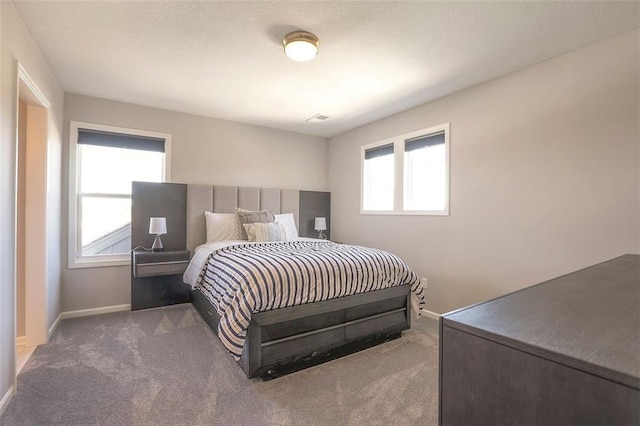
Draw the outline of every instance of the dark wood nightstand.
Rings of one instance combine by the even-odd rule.
[[[167,250],[159,252],[155,252],[144,250],[136,250],[132,252],[131,267],[131,309],[133,310],[190,302],[190,294],[188,285],[184,284],[182,280],[182,275],[188,266],[190,253],[188,250]]]

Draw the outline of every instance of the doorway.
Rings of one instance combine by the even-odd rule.
[[[16,375],[19,373],[37,346],[48,342],[47,314],[47,158],[49,102],[22,66],[18,63],[18,94],[16,152],[16,237],[15,245],[16,261]]]

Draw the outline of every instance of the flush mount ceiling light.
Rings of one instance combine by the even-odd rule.
[[[296,31],[286,35],[283,40],[284,51],[289,58],[295,61],[308,61],[312,59],[317,55],[319,42],[318,37],[311,33],[304,31]]]

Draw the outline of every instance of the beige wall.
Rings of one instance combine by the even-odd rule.
[[[26,161],[27,104],[23,100],[19,100],[18,125],[18,176],[17,199],[17,248],[16,252],[17,260],[16,270],[17,292],[17,307],[16,320],[17,336],[25,336],[25,283],[24,278],[25,258],[24,254],[25,240],[24,220],[25,214],[25,183],[26,173],[25,169]]]
[[[339,240],[387,249],[403,257],[418,274],[429,278],[427,309],[440,313],[503,294],[626,253],[638,253],[640,244],[639,209],[639,34],[636,30],[533,66],[475,87],[387,118],[330,139],[329,172],[332,197],[332,235]],[[360,180],[360,147],[365,144],[445,122],[451,122],[451,214],[447,217],[411,216],[367,216],[359,214]]]
[[[17,60],[22,64],[44,95],[51,103],[48,119],[49,134],[46,154],[47,201],[46,205],[47,249],[48,256],[46,266],[47,281],[46,312],[49,328],[59,314],[60,270],[60,231],[61,167],[60,163],[62,118],[64,95],[48,65],[11,2],[0,2],[0,212],[0,295],[0,378],[0,400],[7,394],[13,383],[15,367],[16,291],[15,284],[15,264],[16,260],[14,242],[16,234],[15,219],[16,151],[18,103]]]
[[[171,146],[171,180],[175,182],[317,190],[328,190],[328,147],[326,138],[305,135],[228,121],[66,93],[65,100],[65,148],[64,159],[65,211],[67,210],[68,164],[69,120],[170,133],[172,137]],[[62,311],[70,311],[125,304],[130,303],[130,267],[113,267],[69,270],[65,259],[63,274]],[[67,235],[66,221],[62,232]],[[65,237],[64,254],[68,242]]]
[[[49,234],[59,233],[60,223],[52,224],[47,220],[48,200],[47,196],[49,184],[48,179],[48,113],[46,108],[27,102],[26,158],[25,205],[25,226],[24,230],[25,254],[28,258],[28,266],[24,269],[25,291],[25,329],[26,343],[30,345],[45,344],[48,340],[48,329],[47,322],[51,325],[58,313],[54,311],[54,316],[49,322],[47,319],[51,313],[47,305],[49,290],[47,283],[50,269],[49,260]],[[58,272],[60,267],[59,258],[59,239],[54,250],[56,257],[54,267]],[[58,185],[61,177],[57,176]],[[56,293],[60,292],[57,287]]]

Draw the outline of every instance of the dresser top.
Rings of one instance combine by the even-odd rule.
[[[640,255],[625,255],[578,271],[495,299],[446,314],[442,317],[443,325],[478,335],[518,349],[522,349],[542,357],[593,373],[636,388],[640,387]]]

